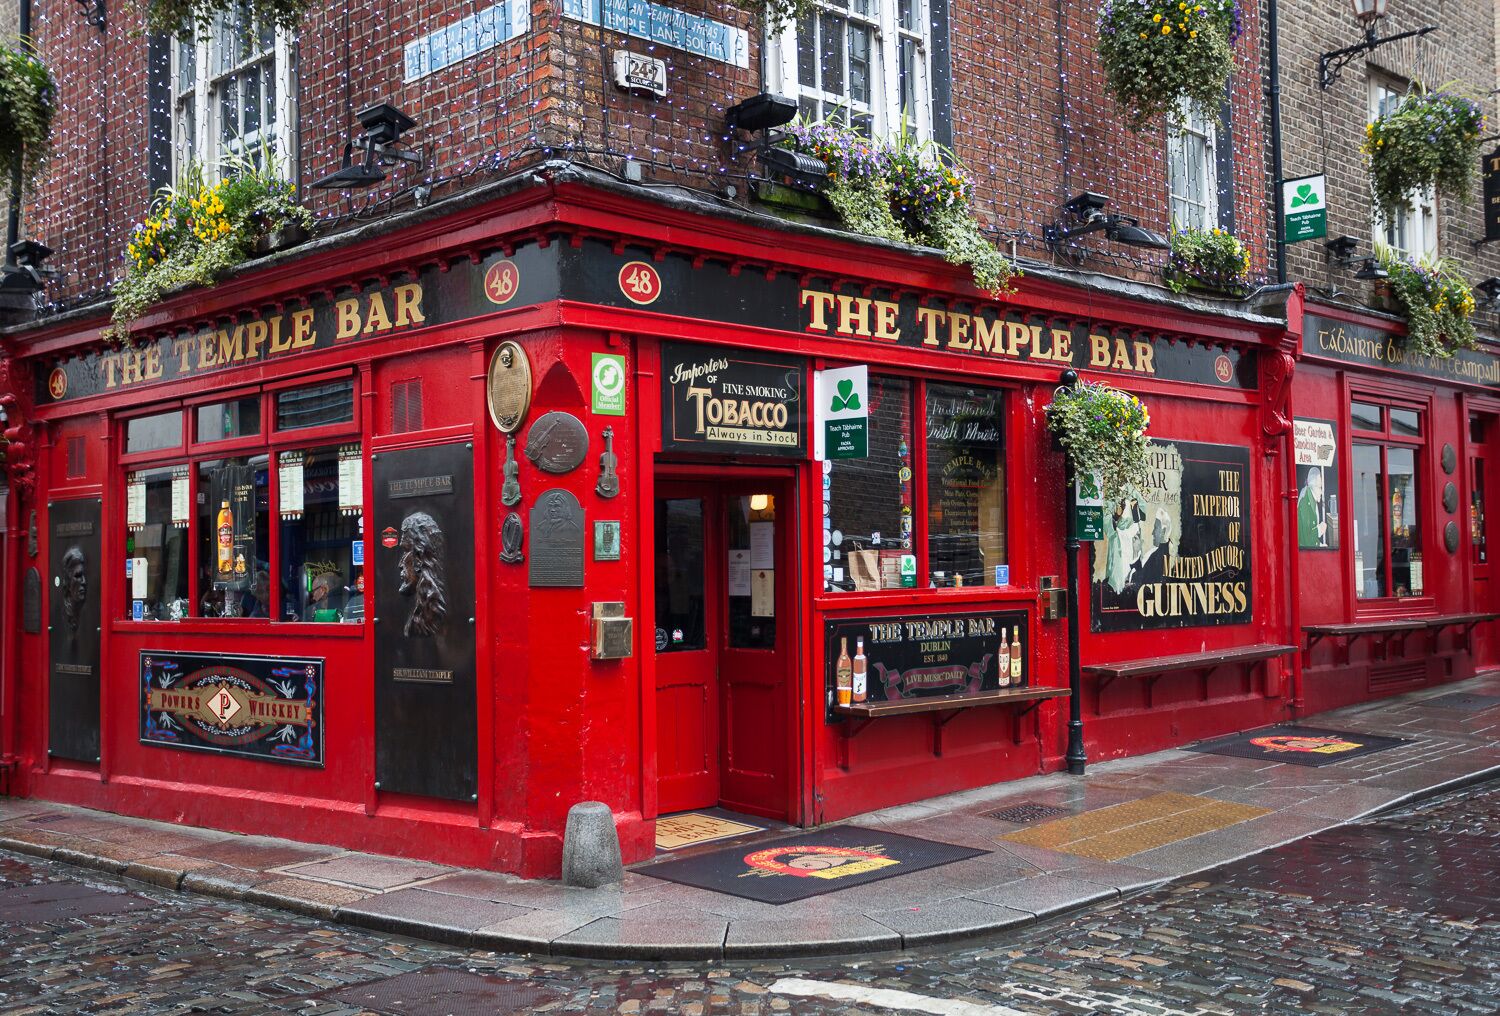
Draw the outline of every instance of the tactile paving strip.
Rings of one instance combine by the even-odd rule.
[[[556,1000],[561,996],[551,989],[526,981],[478,975],[449,967],[429,966],[402,974],[324,993],[326,999],[384,1013],[442,1013],[448,1016],[509,1016],[533,1013],[537,1007]]]
[[[984,817],[1001,821],[1024,824],[1045,819],[1056,818],[1071,814],[1071,809],[1034,802],[1023,802],[1009,807],[986,813]]]
[[[1106,861],[1112,861],[1269,814],[1270,810],[1206,797],[1173,793],[1159,794],[1094,810],[1005,835],[1003,840]]]

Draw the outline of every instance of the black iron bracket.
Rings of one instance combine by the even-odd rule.
[[[1319,58],[1319,83],[1321,89],[1327,89],[1338,79],[1343,68],[1359,55],[1368,53],[1385,44],[1410,38],[1423,36],[1437,30],[1437,26],[1426,26],[1418,29],[1383,37],[1378,36],[1374,27],[1368,29],[1365,39],[1359,44],[1322,54]]]
[[[105,0],[75,0],[83,9],[86,23],[102,31],[106,29],[106,13]]]

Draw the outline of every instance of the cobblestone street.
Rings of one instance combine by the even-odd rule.
[[[1200,877],[991,938],[902,955],[750,964],[588,963],[446,949],[185,893],[165,892],[56,863],[4,854],[0,858],[0,1009],[10,1014],[119,1013],[298,1013],[321,1016],[367,1011],[436,1014],[471,1012],[821,1014],[916,1012],[977,1016],[1011,1013],[1496,1012],[1500,978],[1500,787],[1492,782],[1365,822],[1327,832]],[[396,981],[389,978],[433,967],[445,969]]]

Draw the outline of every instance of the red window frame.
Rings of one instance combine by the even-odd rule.
[[[1362,609],[1398,605],[1405,607],[1433,602],[1425,592],[1398,595],[1395,590],[1391,525],[1389,452],[1393,449],[1409,449],[1412,453],[1415,498],[1405,510],[1414,513],[1419,535],[1417,545],[1410,549],[1426,558],[1425,550],[1430,534],[1431,513],[1428,509],[1430,473],[1426,462],[1427,438],[1431,424],[1431,403],[1427,400],[1351,386],[1349,394],[1348,422],[1349,496],[1354,497],[1354,446],[1375,446],[1379,452],[1379,472],[1376,479],[1382,556],[1380,567],[1385,592],[1378,596],[1362,596],[1360,581],[1363,575],[1356,576],[1352,591],[1356,605]],[[1395,432],[1391,423],[1391,410],[1415,412],[1418,417],[1418,434],[1414,436]],[[1355,403],[1377,407],[1380,411],[1380,426],[1373,430],[1355,420],[1353,409]],[[1350,540],[1351,556],[1359,553],[1357,542]],[[1357,521],[1357,514],[1350,510],[1351,519]]]

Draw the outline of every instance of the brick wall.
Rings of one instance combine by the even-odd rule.
[[[334,228],[408,204],[413,184],[430,184],[438,197],[544,157],[571,157],[619,172],[628,158],[641,164],[646,182],[685,184],[722,194],[731,182],[744,202],[751,157],[723,136],[723,110],[761,88],[759,30],[753,16],[723,0],[678,0],[681,9],[747,28],[751,42],[748,67],[742,68],[630,39],[561,16],[562,0],[532,0],[531,32],[505,45],[409,83],[402,82],[403,44],[486,6],[484,0],[432,0],[428,4],[323,5],[305,20],[298,41],[298,177],[304,185],[337,167],[357,109],[388,100],[419,121],[409,137],[431,160],[421,172],[399,166],[381,188],[352,193],[307,191],[307,201]],[[1061,202],[1084,189],[1107,194],[1113,210],[1140,217],[1143,226],[1163,233],[1169,228],[1164,127],[1132,134],[1104,88],[1095,49],[1095,0],[1030,0],[1001,7],[983,0],[951,0],[951,33],[954,149],[976,177],[978,214],[1003,243],[1013,238],[1022,256],[1051,259],[1039,236]],[[38,4],[35,33],[61,84],[56,166],[30,204],[27,230],[58,250],[51,263],[66,272],[50,293],[64,305],[99,295],[118,272],[124,239],[149,206],[146,45],[132,5],[111,5],[108,33],[85,26],[76,5]],[[1269,223],[1264,116],[1264,12],[1250,0],[1231,87],[1236,232],[1251,246],[1255,272],[1267,272]],[[668,63],[668,95],[661,99],[626,94],[613,86],[609,61],[620,47],[648,53]],[[1085,268],[1144,278],[1158,277],[1162,254],[1113,244],[1097,236],[1084,239]]]
[[[1470,94],[1481,101],[1491,133],[1499,122],[1495,97],[1488,94],[1497,82],[1494,0],[1416,0],[1390,5],[1391,16],[1379,27],[1382,37],[1434,24],[1439,30],[1422,38],[1389,44],[1351,62],[1332,86],[1323,90],[1318,83],[1318,54],[1358,43],[1362,35],[1345,0],[1281,0],[1281,69],[1284,170],[1288,178],[1319,173],[1328,174],[1328,236],[1350,235],[1359,238],[1361,255],[1370,253],[1373,229],[1367,168],[1360,149],[1368,119],[1370,81],[1374,76],[1399,84],[1413,80]],[[1471,283],[1500,273],[1500,245],[1475,246],[1483,235],[1478,178],[1468,204],[1442,197],[1438,210],[1438,252],[1457,260]],[[1307,241],[1288,247],[1288,276],[1324,293],[1331,285],[1346,293],[1345,299],[1367,303],[1369,286],[1352,278],[1352,269],[1329,268],[1322,241]],[[1481,310],[1480,330],[1493,333],[1498,319],[1489,310]]]

